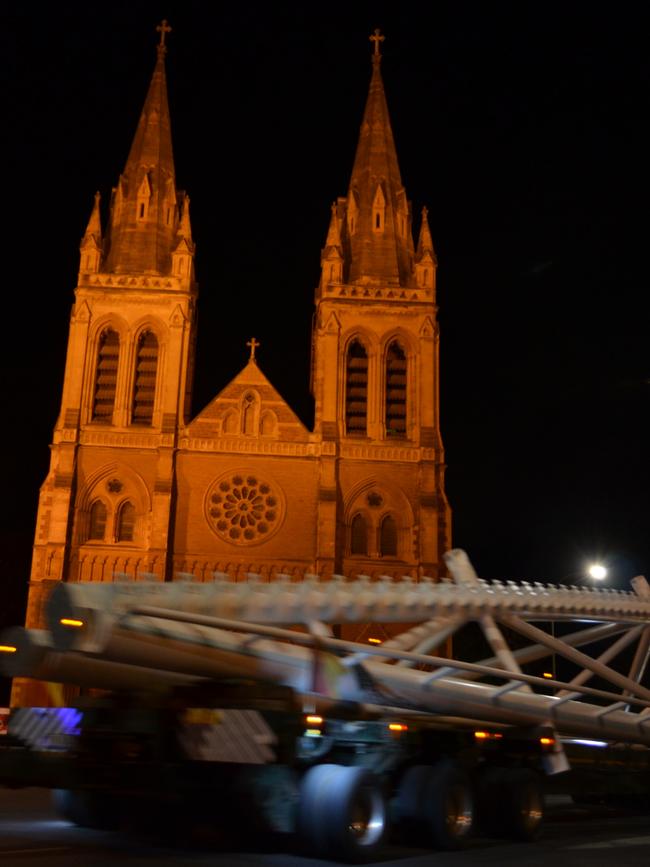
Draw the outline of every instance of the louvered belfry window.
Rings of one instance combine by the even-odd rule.
[[[407,362],[405,354],[400,345],[395,340],[389,347],[386,362],[386,415],[385,420],[387,437],[406,437],[407,385]]]
[[[349,347],[346,360],[346,394],[345,398],[346,426],[347,435],[365,435],[367,428],[368,359],[366,351],[360,342],[355,339]]]
[[[389,515],[382,520],[380,531],[380,552],[381,556],[397,556],[397,526],[393,517]]]
[[[114,410],[119,354],[119,335],[110,328],[104,331],[100,337],[98,350],[93,407],[92,420],[111,425]]]
[[[104,540],[105,532],[107,517],[107,510],[106,506],[101,500],[97,500],[92,505],[90,509],[90,514],[88,538],[92,540]]]
[[[367,527],[366,520],[362,514],[356,514],[352,521],[351,528],[351,535],[350,546],[351,554],[362,555],[367,555],[368,549]]]
[[[116,538],[118,542],[133,541],[135,528],[135,507],[131,502],[127,501],[121,506],[118,514]]]
[[[148,331],[142,334],[138,340],[132,411],[132,424],[148,425],[152,424],[157,373],[159,348],[156,335]]]

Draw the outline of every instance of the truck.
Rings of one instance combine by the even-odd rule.
[[[465,552],[457,548],[444,555],[451,578],[440,581],[307,576],[301,583],[282,576],[269,583],[252,574],[245,583],[217,574],[213,582],[124,580],[102,583],[60,583],[47,604],[47,630],[13,628],[0,635],[0,672],[70,686],[79,694],[64,707],[13,708],[0,743],[0,785],[50,787],[60,814],[77,825],[119,829],[147,816],[182,835],[195,824],[241,829],[242,834],[280,835],[307,854],[353,862],[375,858],[390,834],[407,843],[439,849],[459,849],[473,833],[533,841],[543,826],[545,793],[559,790],[585,802],[605,800],[650,807],[650,690],[643,683],[650,647],[650,586],[640,575],[627,592],[535,583],[484,581],[476,574]],[[470,622],[477,625],[492,655],[475,662],[434,653]],[[334,635],[338,624],[410,624],[390,640],[348,641]],[[535,674],[524,671],[550,658],[553,670]]]

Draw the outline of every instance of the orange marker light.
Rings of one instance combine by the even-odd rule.
[[[15,653],[18,649],[14,646],[4,645],[0,645],[0,652],[11,653]]]
[[[388,727],[390,731],[399,732],[404,732],[408,730],[408,725],[400,723],[389,723]]]
[[[323,717],[316,715],[307,715],[306,718],[306,722],[311,725],[321,725],[323,722]]]
[[[378,645],[382,644],[382,640],[377,638],[371,637],[367,639],[369,644],[370,643]]]
[[[475,731],[474,734],[475,739],[479,740],[486,739],[489,737],[488,733],[484,731]]]
[[[555,739],[550,737],[541,737],[539,740],[540,744],[544,746],[551,746],[555,743]]]
[[[549,672],[543,672],[543,677],[548,679],[552,679],[553,678],[553,674]]]
[[[66,626],[78,628],[84,626],[84,621],[75,619],[67,618],[61,618],[59,622],[61,625]]]

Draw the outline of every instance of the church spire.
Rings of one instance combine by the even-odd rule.
[[[171,265],[171,253],[178,225],[178,213],[171,131],[164,60],[166,52],[165,37],[171,30],[165,20],[157,29],[160,33],[160,41],[157,47],[157,59],[149,88],[124,170],[114,191],[111,212],[109,248],[106,266],[108,271],[163,274],[169,273]]]
[[[380,44],[385,38],[377,29],[369,39],[375,44],[372,59],[372,75],[359,138],[347,199],[347,227],[349,238],[349,283],[379,283],[396,286],[407,286],[411,282],[413,245],[411,233],[409,206],[401,178],[380,68],[381,62]]]

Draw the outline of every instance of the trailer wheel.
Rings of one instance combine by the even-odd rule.
[[[402,821],[406,836],[417,842],[445,850],[454,850],[462,847],[472,832],[474,825],[474,802],[470,782],[464,772],[451,762],[444,760],[433,766],[413,766],[406,771],[402,778],[394,804],[396,817]]]
[[[541,831],[544,815],[544,802],[542,788],[539,775],[531,770],[522,769],[509,769],[505,775],[505,811],[509,814],[508,827],[510,837],[522,841],[529,842],[535,840]]]
[[[509,838],[525,842],[535,841],[541,831],[544,815],[544,802],[540,777],[534,771],[524,768],[490,768],[485,773],[480,785],[481,797],[480,801],[482,824],[486,833],[492,836]]]
[[[101,830],[115,830],[119,824],[119,815],[115,803],[108,793],[91,791],[58,789],[52,792],[53,805],[57,813],[63,818],[80,827],[91,828]]]
[[[376,855],[383,841],[387,825],[387,814],[386,803],[377,778],[371,771],[360,767],[351,767],[332,764],[315,765],[306,772],[301,782],[298,824],[300,837],[313,855],[334,857],[353,862],[362,861]]]
[[[437,848],[448,850],[458,849],[466,842],[474,827],[474,800],[470,782],[466,774],[452,763],[444,761],[433,767],[433,775],[427,793],[428,797],[424,805],[425,814],[428,818],[428,824],[432,840]]]

